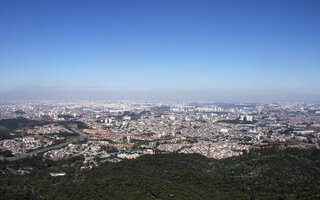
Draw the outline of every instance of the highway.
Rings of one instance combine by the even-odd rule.
[[[17,155],[13,157],[6,157],[5,159],[9,161],[13,161],[29,157],[30,156],[37,155],[35,154],[41,153],[54,149],[58,149],[68,145],[69,144],[80,141],[82,141],[87,138],[87,135],[84,133],[80,131],[75,127],[73,127],[69,129],[73,130],[72,131],[79,134],[79,137],[71,140],[67,142],[62,143],[52,146],[40,149],[38,149],[34,151],[18,155]]]

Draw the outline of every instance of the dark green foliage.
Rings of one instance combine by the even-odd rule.
[[[60,137],[66,137],[79,136],[79,134],[72,132],[61,132],[58,134],[56,134]]]
[[[46,124],[45,122],[41,121],[30,120],[25,118],[17,118],[13,119],[6,119],[0,120],[0,125],[3,126],[7,127],[9,129],[13,130],[18,128],[31,127],[38,126]]]
[[[71,126],[71,127],[76,125],[77,127],[77,128],[81,129],[85,129],[89,128],[84,122],[72,120],[67,120],[69,121],[62,121],[57,123],[60,125],[62,125],[67,127]]]
[[[106,163],[91,170],[80,170],[82,159],[76,158],[69,160],[56,162],[50,161],[41,161],[40,157],[14,162],[1,164],[1,169],[7,166],[15,169],[24,166],[30,166],[34,168],[32,172],[23,176],[7,173],[0,175],[0,198],[5,199],[124,199],[254,199],[320,199],[320,150],[309,150],[289,149],[282,151],[275,149],[265,149],[258,152],[245,154],[244,156],[218,160],[209,159],[197,154],[160,154],[143,156],[135,160],[124,160],[119,163]],[[67,176],[59,177],[50,177],[48,172],[61,172],[66,172]]]
[[[73,118],[74,117],[70,115],[66,115],[60,114],[59,113],[58,118],[63,118],[67,120],[69,120]]]
[[[9,150],[1,150],[0,148],[0,155],[4,156],[5,157],[12,157],[13,155],[11,151]]]
[[[22,110],[18,110],[13,113],[20,114],[27,114]]]
[[[35,126],[41,126],[46,124],[49,122],[41,121],[37,121],[24,118],[17,118],[13,119],[4,119],[0,120],[0,139],[9,139],[18,136],[12,136],[9,134],[17,129],[28,128],[32,128]]]

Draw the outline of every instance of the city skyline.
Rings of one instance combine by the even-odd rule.
[[[149,100],[196,100],[261,102],[276,101],[297,101],[320,102],[320,17],[318,1],[154,1],[38,1],[29,2],[21,1],[16,2],[0,0],[0,71],[0,100],[67,100],[126,99]]]

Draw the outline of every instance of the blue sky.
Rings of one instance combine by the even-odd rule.
[[[170,99],[189,100],[238,101],[320,101],[320,1],[302,0],[251,0],[218,1],[188,0],[105,1],[57,0],[53,1],[33,0],[28,1],[8,0],[0,0],[0,99],[111,99]]]

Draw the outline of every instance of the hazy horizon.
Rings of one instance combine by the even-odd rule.
[[[268,90],[256,91],[239,91],[235,90],[231,91],[205,91],[201,90],[195,91],[99,91],[95,90],[81,91],[61,91],[52,89],[38,88],[33,90],[24,90],[4,92],[0,93],[0,101],[39,101],[43,100],[64,101],[121,101],[125,100],[140,101],[157,101],[161,102],[172,101],[184,102],[197,101],[226,102],[257,103],[286,102],[297,102],[316,103],[320,103],[320,95],[314,94],[300,95],[292,91],[281,91],[272,91]]]
[[[181,100],[238,101],[249,102],[290,101],[320,102],[320,2],[313,0],[251,1],[247,0],[241,1],[179,1],[99,1],[18,1],[0,0],[0,100],[124,100]]]

